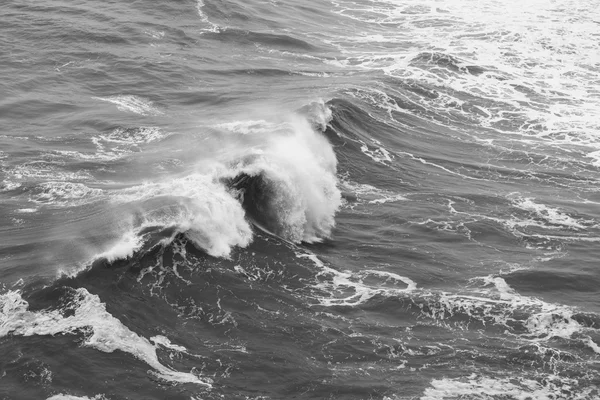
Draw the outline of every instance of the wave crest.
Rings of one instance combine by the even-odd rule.
[[[316,242],[330,236],[335,223],[334,216],[341,204],[341,194],[337,186],[336,167],[337,161],[331,145],[323,135],[314,132],[308,121],[299,118],[290,124],[291,131],[286,136],[275,136],[264,150],[246,157],[235,165],[230,172],[227,182],[233,188],[251,218],[275,233],[293,242]]]
[[[261,128],[241,134],[234,129],[218,139],[220,148],[212,157],[199,159],[195,171],[183,177],[157,182],[149,182],[113,192],[111,196],[114,205],[125,208],[125,217],[120,219],[123,225],[119,231],[126,233],[93,258],[104,258],[110,261],[131,256],[136,252],[161,243],[169,243],[179,234],[184,234],[195,246],[216,257],[228,257],[232,248],[248,246],[253,238],[251,223],[292,242],[318,242],[330,236],[335,223],[335,214],[342,204],[336,175],[337,161],[331,144],[322,133],[331,117],[331,112],[323,102],[304,107],[299,113],[275,122],[261,120],[252,124],[262,124]],[[235,123],[218,126],[222,131],[240,124]]]

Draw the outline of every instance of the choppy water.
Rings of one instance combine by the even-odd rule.
[[[183,0],[166,2],[7,0],[0,7],[0,398],[12,399],[600,399],[600,319],[598,249],[600,237],[600,5],[599,1],[433,1],[391,0],[267,1]]]

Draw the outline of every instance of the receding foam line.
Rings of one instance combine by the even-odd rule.
[[[423,297],[430,303],[430,316],[437,319],[445,319],[447,314],[451,315],[457,312],[464,313],[477,320],[484,322],[491,322],[496,325],[508,327],[517,322],[525,331],[513,334],[521,339],[535,343],[541,343],[557,337],[572,340],[579,341],[595,351],[600,349],[585,332],[597,332],[597,329],[583,326],[573,318],[577,311],[572,307],[544,302],[537,298],[522,295],[512,288],[508,284],[501,276],[486,276],[470,280],[483,282],[484,287],[470,294],[440,293],[422,293]],[[515,315],[522,314],[528,317],[515,319]]]
[[[588,228],[596,223],[596,221],[592,220],[575,219],[562,210],[535,202],[533,198],[523,198],[519,197],[513,201],[514,206],[529,212],[553,225],[562,226],[574,230],[580,230]]]
[[[208,16],[204,13],[203,8],[205,5],[203,0],[198,0],[196,6],[197,11],[200,18],[201,22],[208,25],[208,28],[204,29],[203,30],[203,31],[214,32],[214,33],[219,32],[220,28],[219,26],[209,21]]]
[[[317,288],[328,294],[328,296],[318,296],[317,299],[320,305],[329,306],[356,306],[364,303],[376,295],[395,296],[416,290],[417,286],[415,282],[408,278],[389,272],[369,269],[353,273],[349,271],[338,271],[328,266],[319,259],[315,254],[309,253],[296,253],[297,258],[305,258],[311,260],[319,270],[317,276],[323,276],[328,277],[316,285]],[[365,280],[370,277],[376,277],[383,280],[373,284],[366,283]]]
[[[66,317],[58,310],[28,311],[28,304],[17,291],[10,291],[0,297],[0,338],[9,335],[27,336],[42,335],[75,334],[82,331],[87,333],[82,344],[108,353],[118,350],[131,354],[153,368],[156,376],[167,381],[179,383],[192,383],[212,387],[210,379],[206,378],[200,378],[194,374],[175,371],[161,364],[157,356],[155,347],[145,338],[139,336],[125,326],[116,318],[107,312],[105,304],[101,302],[98,296],[91,294],[84,288],[73,289],[74,296],[69,305],[74,313]],[[164,345],[168,341],[157,339],[158,343]]]

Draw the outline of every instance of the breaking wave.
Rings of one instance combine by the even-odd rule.
[[[252,126],[260,128],[240,133],[238,127],[248,125],[246,121],[220,125],[222,137],[212,157],[199,159],[193,169],[183,176],[145,183],[114,191],[109,195],[111,204],[122,214],[119,218],[121,236],[110,242],[100,254],[96,253],[94,258],[105,258],[109,261],[128,257],[146,246],[170,243],[178,234],[183,234],[198,248],[215,257],[227,257],[234,246],[245,247],[253,240],[252,224],[291,242],[318,242],[330,236],[335,223],[334,217],[342,202],[336,175],[337,160],[331,145],[322,133],[331,117],[331,112],[322,101],[304,108],[301,115],[295,114],[274,122],[264,120],[252,121]]]

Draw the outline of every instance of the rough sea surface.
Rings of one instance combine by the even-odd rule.
[[[105,400],[132,399],[421,399],[600,399],[600,1],[435,0],[167,0],[3,0],[0,5],[0,399]]]

